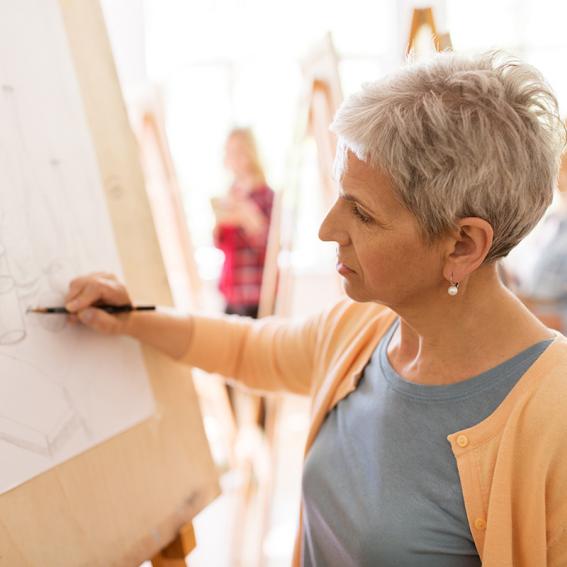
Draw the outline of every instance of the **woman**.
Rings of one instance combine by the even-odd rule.
[[[232,129],[228,137],[225,148],[225,165],[234,177],[227,198],[212,200],[216,221],[214,232],[215,243],[224,253],[225,257],[219,287],[226,301],[225,313],[247,316],[257,318],[270,221],[273,202],[273,192],[267,185],[251,130],[244,128]]]
[[[98,300],[121,304],[131,301],[125,288],[114,279],[97,276],[80,278],[71,283],[68,306],[82,322],[101,332],[127,334],[187,363],[232,377],[251,388],[308,395],[312,398],[312,422],[307,444],[303,482],[302,519],[293,565],[364,565],[441,566],[530,567],[567,565],[567,461],[567,411],[567,341],[561,334],[549,330],[498,280],[495,261],[509,252],[535,225],[551,201],[563,139],[556,101],[536,69],[493,52],[471,59],[444,53],[430,62],[408,66],[346,100],[332,125],[339,138],[337,171],[341,186],[339,197],[320,228],[321,239],[337,242],[337,268],[350,298],[303,322],[193,316],[176,318],[160,313],[113,317],[91,307]]]

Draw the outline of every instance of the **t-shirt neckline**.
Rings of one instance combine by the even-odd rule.
[[[397,316],[380,341],[376,352],[377,360],[383,375],[393,390],[407,397],[422,399],[432,401],[453,401],[475,395],[498,385],[499,381],[503,379],[518,366],[525,362],[527,358],[534,358],[534,362],[553,342],[553,338],[543,340],[525,349],[511,358],[486,371],[461,381],[450,384],[436,385],[422,384],[410,381],[398,374],[389,361],[387,354],[387,350],[394,333],[399,326],[401,320]]]

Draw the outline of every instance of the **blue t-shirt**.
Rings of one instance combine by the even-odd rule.
[[[475,377],[451,385],[431,386],[409,382],[396,373],[387,358],[387,346],[400,320],[397,320],[378,345],[355,391],[337,404],[328,415],[306,458],[303,476],[303,500],[304,522],[302,558],[303,566],[348,567],[477,567],[481,565],[467,520],[459,476],[447,435],[479,423],[493,412],[521,377],[553,340],[542,341],[494,368]]]

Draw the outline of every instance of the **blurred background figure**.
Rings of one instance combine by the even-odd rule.
[[[219,288],[226,301],[225,313],[257,318],[260,295],[274,193],[267,184],[252,131],[247,128],[236,128],[229,133],[225,148],[225,166],[233,177],[232,183],[225,197],[211,199],[215,217],[214,240],[217,247],[223,251],[225,257],[219,284]]]
[[[563,154],[561,168],[558,180],[558,196],[548,215],[532,234],[520,259],[512,260],[511,265],[506,271],[507,285],[513,289],[521,300],[549,327],[556,329],[565,334],[567,330],[567,156]]]

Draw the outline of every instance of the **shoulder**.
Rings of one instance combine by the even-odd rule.
[[[552,444],[556,442],[567,448],[567,437],[565,433],[567,429],[567,413],[564,409],[567,405],[567,339],[559,333],[557,338],[540,357],[529,371],[532,380],[528,380],[526,395],[521,397],[521,401],[516,407],[520,421],[522,421],[526,432],[531,432],[539,442],[546,440]]]
[[[559,333],[556,339],[542,355],[534,367],[534,373],[538,380],[537,388],[534,389],[534,396],[541,397],[546,403],[551,402],[552,398],[556,399],[560,399],[562,404],[567,403],[567,338]],[[567,412],[562,411],[565,415],[567,419]]]
[[[543,392],[560,391],[567,394],[567,337],[556,331],[557,336],[553,343],[547,348],[538,360],[539,365],[533,369],[541,382],[538,389]]]

